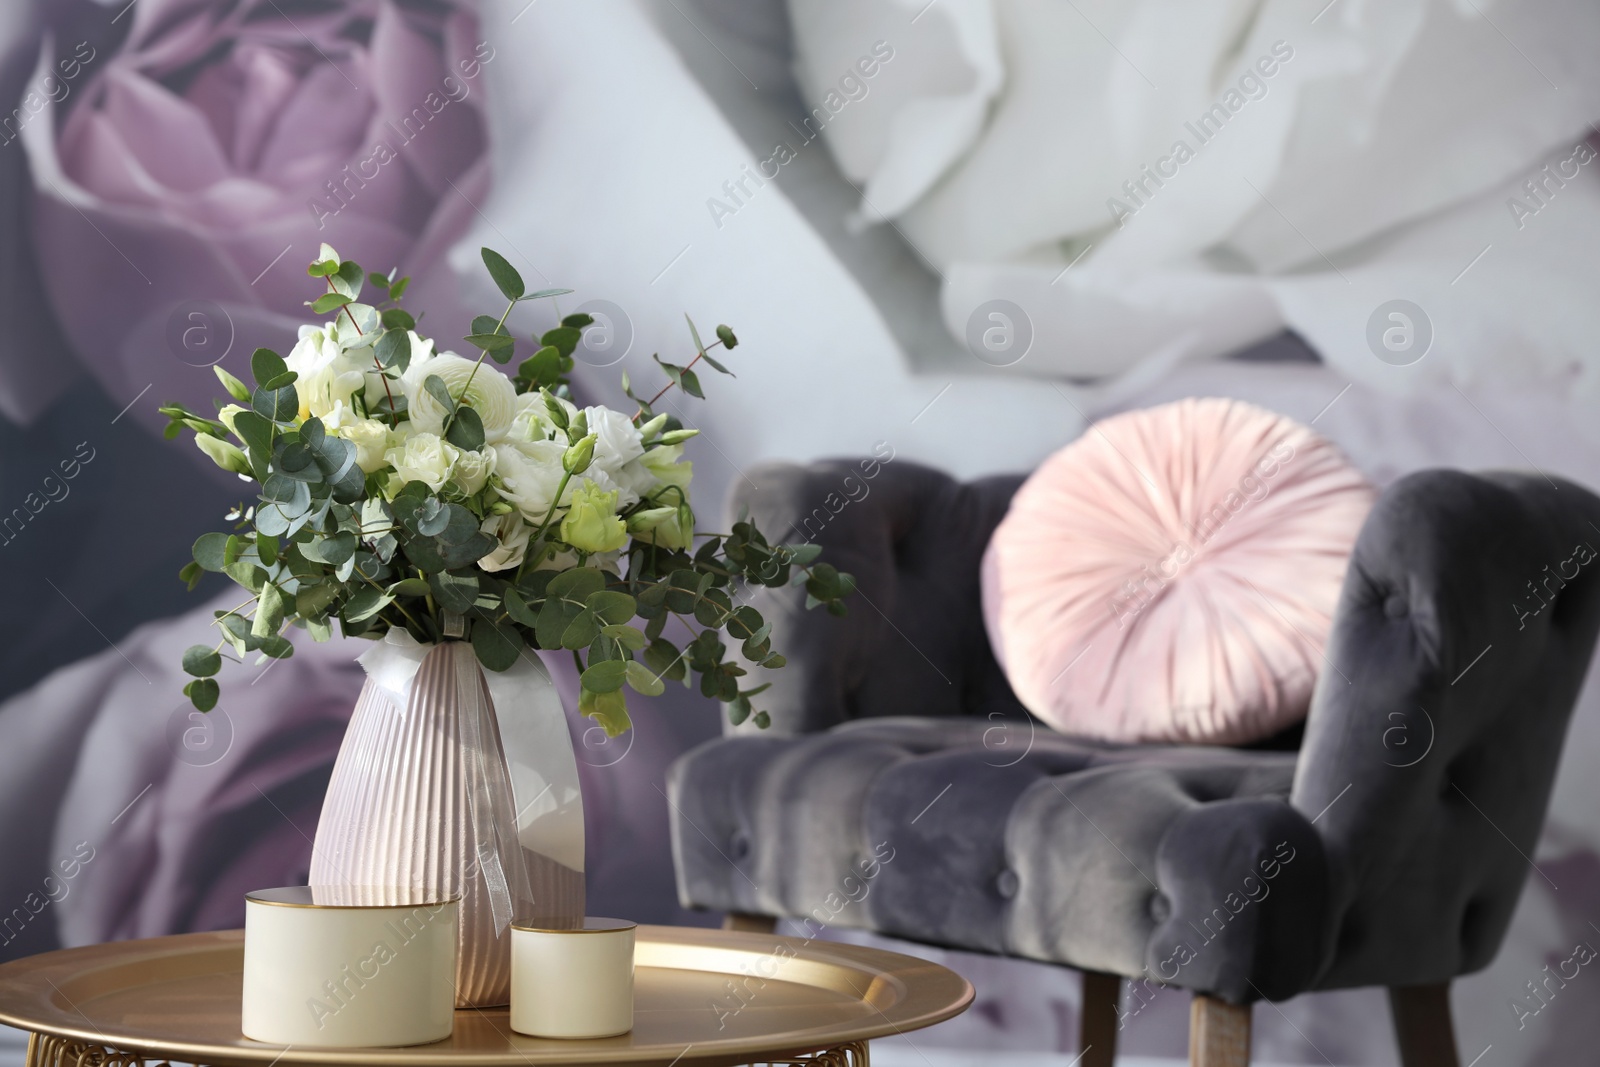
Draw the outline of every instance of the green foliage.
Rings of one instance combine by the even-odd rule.
[[[324,244],[307,272],[325,288],[308,303],[314,315],[332,315],[321,342],[364,353],[370,363],[336,422],[315,376],[307,386],[281,355],[261,348],[250,357],[251,384],[215,367],[219,384],[237,405],[210,419],[176,404],[165,405],[169,437],[188,430],[255,484],[255,495],[229,513],[230,528],[200,536],[180,576],[192,589],[206,572],[226,574],[250,595],[237,609],[216,612],[217,646],[194,645],[184,653],[185,693],[202,712],[217,706],[222,660],[256,655],[258,662],[291,655],[290,626],[326,641],[335,632],[374,639],[397,627],[423,643],[463,635],[486,670],[506,671],[529,649],[566,650],[581,670],[580,710],[614,735],[630,727],[626,691],[654,697],[675,681],[725,703],[730,721],[765,725],[768,717],[751,704],[771,683],[753,684],[749,672],[783,667],[769,624],[741,593],[750,587],[803,587],[804,603],[841,614],[855,580],[820,559],[817,545],[771,545],[753,523],[742,519],[725,534],[697,534],[684,483],[665,481],[615,514],[629,532],[624,548],[602,560],[563,542],[557,504],[595,462],[599,436],[572,402],[569,377],[591,315],[572,312],[531,336],[535,347],[510,379],[516,392],[541,394],[540,424],[561,446],[561,483],[546,514],[519,514],[503,481],[484,472],[474,482],[402,480],[387,448],[408,437],[415,316],[400,306],[410,279],[365,271]],[[625,374],[624,391],[639,406],[632,419],[644,449],[674,448],[699,432],[650,407],[670,387],[703,398],[697,367],[732,373],[711,354],[739,343],[730,328],[719,324],[709,347],[689,320],[694,357],[680,365],[656,358],[667,384],[649,396],[636,396]],[[505,257],[484,248],[483,264],[507,304],[501,316],[479,315],[466,339],[481,352],[472,374],[501,373],[483,364],[513,360],[518,336],[506,323],[518,304],[568,295],[568,288],[531,291]],[[444,444],[464,455],[487,448],[484,415],[434,373],[419,385],[444,412]],[[490,571],[486,557],[502,548],[495,522],[524,522],[527,543],[518,563]],[[379,441],[358,446],[351,420],[380,420]]]

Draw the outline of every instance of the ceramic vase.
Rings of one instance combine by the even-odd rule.
[[[361,660],[368,674],[337,757],[314,840],[310,884],[401,890],[460,900],[455,986],[457,1007],[484,1007],[509,1003],[512,922],[581,928],[584,920],[583,819],[576,765],[560,699],[546,669],[530,650],[506,673],[485,672],[466,642],[421,645],[401,631],[393,631]]]

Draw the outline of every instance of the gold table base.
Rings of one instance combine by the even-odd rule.
[[[175,1067],[171,1062],[105,1046],[88,1044],[45,1034],[30,1034],[25,1067]],[[868,1042],[853,1042],[800,1057],[754,1061],[749,1067],[870,1067]],[[191,1067],[207,1067],[202,1064]]]

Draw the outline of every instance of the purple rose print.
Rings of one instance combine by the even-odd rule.
[[[217,387],[206,367],[224,358],[246,360],[255,346],[283,347],[304,315],[305,267],[323,241],[358,251],[363,262],[422,276],[463,228],[488,189],[483,70],[497,58],[469,10],[434,0],[354,0],[315,4],[268,0],[142,0],[126,14],[132,24],[123,43],[86,63],[84,84],[59,105],[64,113],[33,121],[20,131],[32,164],[37,198],[35,233],[49,296],[77,353],[113,395],[131,397],[153,382],[155,400],[207,403]],[[86,291],[103,299],[93,310],[81,305]]]

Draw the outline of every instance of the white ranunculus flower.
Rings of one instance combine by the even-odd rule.
[[[452,485],[466,496],[478,493],[483,488],[496,465],[496,454],[492,451],[476,451],[463,449],[458,451],[452,478]]]
[[[512,423],[505,436],[504,440],[524,442],[550,439],[556,428],[548,417],[548,411],[542,395],[537,392],[517,394],[514,405],[515,412]]]
[[[589,433],[597,435],[593,465],[614,476],[624,465],[643,455],[644,449],[637,429],[630,418],[615,410],[599,406],[585,408]]]
[[[484,570],[492,572],[519,567],[523,561],[532,529],[519,514],[489,516],[479,529],[497,540],[497,547],[487,555],[477,560],[477,565]]]
[[[537,524],[545,518],[563,477],[562,458],[566,446],[556,441],[509,442],[493,445],[495,456],[495,474],[502,486],[502,495],[515,505],[527,521]],[[565,494],[569,499],[575,487],[570,481]]]
[[[482,422],[487,440],[494,442],[504,437],[516,413],[516,393],[514,385],[506,376],[486,361],[482,364],[447,351],[426,359],[412,362],[402,379],[409,406],[410,419],[417,428],[430,433],[443,433],[445,410],[424,387],[425,379],[432,374],[440,377],[452,397],[462,400],[476,411]]]
[[[421,481],[434,491],[439,491],[450,479],[460,451],[434,433],[421,432],[410,435],[401,446],[388,448],[385,457],[394,467],[402,482]]]

